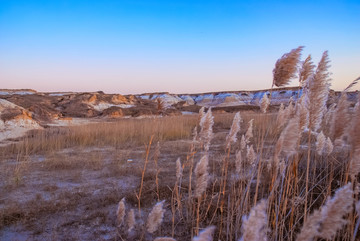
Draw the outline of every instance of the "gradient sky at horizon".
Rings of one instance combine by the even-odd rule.
[[[340,90],[360,75],[360,1],[279,1],[203,1],[185,0],[181,1],[155,0],[82,1],[0,0],[0,88],[29,88],[41,91],[96,91],[101,90],[107,93],[135,94],[139,93],[165,91],[176,93],[192,93],[233,90],[250,90],[271,88],[272,70],[277,59],[283,54],[300,45],[304,45],[303,58],[312,53],[314,63],[318,62],[323,51],[328,50],[331,62],[332,88]],[[296,79],[292,85],[297,85]]]

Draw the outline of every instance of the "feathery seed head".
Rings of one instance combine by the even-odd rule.
[[[231,144],[232,143],[236,143],[237,139],[237,134],[240,130],[240,123],[241,121],[240,112],[237,112],[234,117],[232,125],[229,133],[226,138],[226,148],[229,148]]]
[[[328,137],[327,137],[325,145],[325,151],[326,155],[330,155],[333,151],[334,147],[330,138]]]
[[[195,193],[195,197],[197,198],[201,197],[204,192],[206,191],[209,177],[208,168],[208,159],[207,155],[204,155],[197,164],[194,171],[195,171],[196,182]]]
[[[242,165],[242,154],[240,149],[236,154],[235,164],[236,168],[236,173],[238,173],[238,175],[241,171]]]
[[[276,61],[275,67],[273,71],[273,85],[280,87],[288,84],[291,78],[295,78],[298,65],[303,47],[304,46],[301,46],[297,48],[292,50],[288,53],[284,54],[281,58]]]
[[[255,119],[251,119],[249,122],[249,126],[245,135],[245,142],[248,144],[249,143],[251,138],[253,138],[253,120]]]
[[[212,237],[215,230],[215,226],[212,226],[208,227],[202,231],[200,232],[198,236],[194,237],[192,241],[213,241],[213,237]]]
[[[120,202],[118,203],[117,214],[117,221],[119,226],[123,223],[125,215],[126,208],[125,207],[125,198],[122,198]]]
[[[162,202],[158,202],[153,208],[148,217],[146,225],[147,231],[150,233],[154,233],[158,228],[161,224],[163,220],[163,216],[165,211],[163,208],[163,205],[165,201],[160,201]]]
[[[180,159],[179,157],[176,162],[176,175],[177,181],[179,184],[181,177],[182,179],[183,171],[183,170]]]
[[[326,138],[323,133],[322,130],[317,136],[316,146],[316,150],[318,154],[318,155],[322,155],[323,153],[326,142]]]
[[[247,150],[247,156],[248,164],[249,162],[252,167],[253,167],[257,164],[255,162],[256,158],[256,154],[253,148],[253,145],[252,145],[249,147],[248,145]]]
[[[311,55],[309,55],[302,63],[302,65],[299,71],[299,83],[303,85],[306,79],[307,80],[314,72],[314,70],[315,66],[311,60]]]
[[[256,206],[251,209],[249,216],[244,216],[243,219],[243,223],[242,228],[244,233],[243,234],[242,238],[239,240],[244,241],[266,241],[268,240],[267,233],[268,229],[267,206],[267,200],[263,200],[256,205]]]
[[[128,232],[130,232],[134,229],[135,223],[136,225],[135,216],[134,209],[132,209],[128,212],[127,216],[127,220]]]
[[[153,240],[155,241],[176,241],[176,240],[170,237],[158,237]]]
[[[201,118],[200,123],[201,130],[200,133],[200,140],[203,142],[205,151],[208,151],[210,146],[210,143],[213,137],[213,132],[212,128],[214,123],[212,114],[211,109],[212,108],[209,108],[206,114]]]
[[[327,51],[326,50],[323,54],[321,59],[314,74],[308,79],[308,100],[307,106],[309,113],[309,128],[314,131],[317,131],[320,127],[324,113],[326,109],[326,104],[328,97],[330,82],[328,69],[329,67],[329,63]]]

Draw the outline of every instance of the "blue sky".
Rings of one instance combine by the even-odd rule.
[[[304,45],[303,60],[309,54],[313,55],[314,63],[318,62],[323,51],[328,50],[331,61],[332,85],[333,89],[340,89],[360,75],[360,14],[360,1],[190,1],[186,0],[180,1],[123,0],[113,1],[72,1],[0,0],[0,88],[30,88],[42,91],[93,91],[102,90],[108,93],[137,93],[163,91],[178,93],[189,93],[213,91],[262,89],[271,87],[272,79],[272,70],[277,59],[284,53],[300,45]]]

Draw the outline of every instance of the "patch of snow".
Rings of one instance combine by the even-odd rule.
[[[194,105],[195,103],[194,99],[190,96],[188,95],[183,95],[179,97],[189,105]]]
[[[1,91],[0,90],[0,95],[9,95],[9,92]]]
[[[181,111],[182,115],[191,115],[198,114],[193,112],[187,111],[182,111],[182,113]]]
[[[35,129],[42,129],[42,127],[35,121],[31,119],[26,119],[20,118],[22,119],[13,119],[5,122],[1,120],[0,123],[0,141],[2,141],[11,138],[17,138],[23,136],[27,131]]]
[[[142,99],[149,100],[149,95],[139,95],[141,96],[137,96],[140,97]]]
[[[134,107],[134,105],[128,104],[117,104],[119,105],[103,102],[101,102],[97,104],[90,104],[94,109],[98,111],[102,111],[109,108],[114,106],[122,108],[129,108]]]
[[[31,95],[35,93],[28,91],[17,91],[12,94],[25,95]]]
[[[176,95],[165,94],[161,94],[159,95],[155,95],[150,99],[154,100],[158,98],[160,98],[163,102],[166,108],[167,107],[168,107],[175,104],[179,103],[180,101],[184,101],[181,98]]]
[[[49,94],[49,96],[63,96],[66,94],[60,93],[53,93]]]

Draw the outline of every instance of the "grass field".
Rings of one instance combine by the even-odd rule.
[[[133,119],[125,119],[114,122],[93,124],[77,127],[51,128],[31,133],[20,142],[1,149],[0,176],[1,181],[0,218],[1,240],[151,240],[163,236],[172,237],[177,240],[190,240],[206,227],[214,226],[214,240],[281,240],[314,240],[318,238],[334,240],[352,240],[357,228],[359,218],[354,207],[358,199],[358,178],[349,171],[353,154],[352,145],[335,146],[331,151],[328,142],[320,151],[318,134],[301,132],[294,106],[290,105],[279,113],[241,112],[233,124],[234,114],[212,114],[208,111],[194,116]],[[326,123],[322,122],[325,137],[330,135]],[[288,113],[283,124],[281,118],[282,112]],[[159,208],[150,212],[157,202]]]

